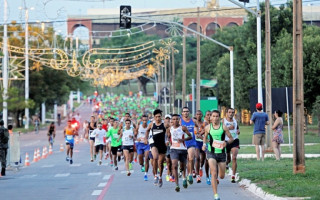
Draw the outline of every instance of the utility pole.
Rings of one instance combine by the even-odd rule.
[[[186,106],[185,105],[186,89],[186,38],[187,34],[185,33],[187,33],[186,29],[183,29],[183,64],[182,68],[183,66],[182,75],[182,107]]]
[[[196,86],[196,109],[199,110],[200,110],[200,78],[200,35],[197,35],[197,69]],[[200,32],[200,9],[198,6],[197,11],[197,18],[198,16],[197,25],[197,32]]]
[[[265,104],[266,112],[269,118],[269,125],[267,125],[267,150],[273,150],[271,149],[272,137],[272,95],[271,76],[271,43],[270,22],[270,4],[269,0],[265,0],[265,41],[266,45],[265,56],[265,67],[266,65],[265,74],[265,80],[266,96],[266,100]]]
[[[3,46],[3,64],[2,69],[3,87],[3,113],[4,127],[7,127],[8,123],[8,114],[7,101],[8,95],[7,97],[8,85],[8,49],[7,51],[8,46],[7,27],[7,15],[8,5],[7,0],[4,0],[4,27]]]
[[[303,64],[303,40],[302,17],[302,0],[294,0],[293,3],[293,174],[301,173],[305,173],[305,166],[304,143],[304,134],[303,130],[304,120],[303,122],[304,114],[304,95]]]
[[[172,61],[172,77],[173,93],[173,102],[172,100],[173,106],[173,113],[175,113],[175,108],[174,103],[176,98],[175,87],[175,66],[174,61],[175,63],[174,56],[174,50],[172,47],[171,51]]]

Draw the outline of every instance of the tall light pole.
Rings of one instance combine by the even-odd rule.
[[[24,2],[24,7],[19,7],[20,10],[24,10],[25,12],[25,99],[26,103],[28,102],[29,98],[29,55],[28,57],[29,49],[28,40],[29,36],[28,31],[28,23],[29,13],[29,9],[31,10],[35,9],[33,7],[27,8],[26,6],[26,2]],[[29,127],[29,109],[27,106],[25,109],[26,124],[25,122],[25,129],[28,129]]]
[[[8,56],[7,43],[8,39],[7,34],[7,11],[8,7],[7,0],[4,0],[4,27],[3,46],[3,56],[4,54],[3,61],[2,71],[3,85],[3,90],[4,88],[3,95],[3,114],[4,126],[7,127],[8,122],[8,118],[7,99],[8,81]]]

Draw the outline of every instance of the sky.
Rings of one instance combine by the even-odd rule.
[[[25,7],[29,9],[29,22],[34,22],[38,21],[45,22],[60,21],[54,23],[54,27],[59,30],[60,34],[65,34],[66,30],[66,20],[68,15],[86,15],[89,8],[113,8],[117,10],[119,9],[120,5],[131,5],[134,16],[134,8],[139,8],[168,9],[181,8],[204,7],[206,4],[207,0],[7,0],[8,4],[8,22],[15,21],[19,23],[24,23],[25,21],[24,10],[19,10],[19,7]],[[3,11],[4,9],[4,0],[0,0],[0,24],[4,23]],[[304,0],[304,5],[310,6],[311,5],[320,5],[320,0]],[[220,0],[220,6],[229,6],[238,7],[227,0]],[[286,2],[288,0],[271,0],[271,4],[275,5],[279,5]],[[247,7],[256,6],[258,0],[251,0]],[[265,0],[260,0],[261,2]]]

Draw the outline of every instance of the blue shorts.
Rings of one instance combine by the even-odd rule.
[[[203,152],[202,148],[203,144],[203,142],[197,141],[196,142],[196,148],[201,150],[199,151],[202,152]]]
[[[137,144],[136,142],[137,151],[138,155],[145,154],[143,153],[150,150],[150,148],[149,144],[146,144],[138,142]]]
[[[66,144],[66,145],[70,145],[70,148],[73,149],[74,145],[74,139],[72,138],[73,139],[68,139],[67,136],[65,140]]]
[[[197,145],[195,140],[193,139],[191,140],[185,141],[186,146],[188,149],[192,147],[196,148]]]

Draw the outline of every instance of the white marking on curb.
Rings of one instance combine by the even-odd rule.
[[[101,172],[98,172],[94,173],[88,173],[88,176],[96,176],[101,175]]]
[[[22,178],[32,178],[37,176],[37,174],[32,174],[34,175],[26,175],[19,177]]]
[[[70,165],[70,167],[78,167],[82,165],[81,163],[78,163]]]
[[[97,196],[101,194],[102,190],[94,190],[91,195],[93,195]]]
[[[112,175],[105,175],[103,178],[103,180],[109,180],[111,176]]]
[[[67,173],[63,174],[57,174],[53,177],[66,177],[70,175],[70,173]]]
[[[44,165],[40,167],[44,168],[50,168],[55,166],[53,165]]]
[[[101,183],[97,186],[100,187],[105,187],[107,183],[108,182],[103,182],[105,183]]]

